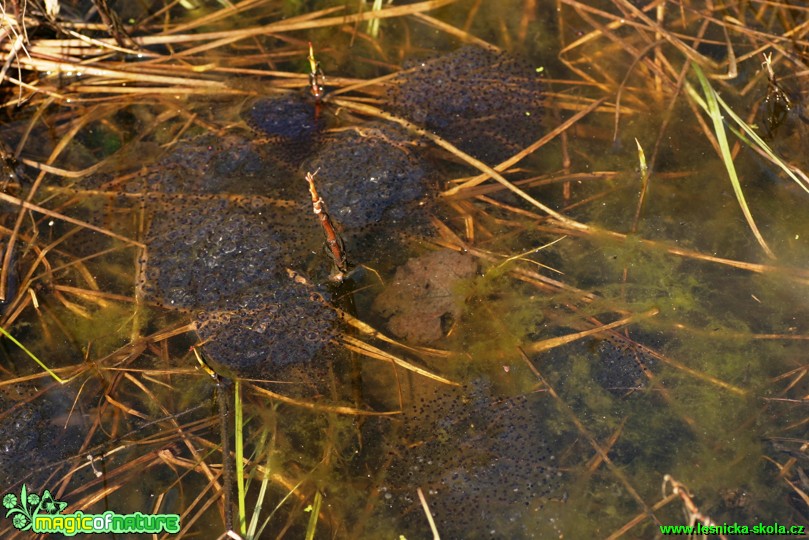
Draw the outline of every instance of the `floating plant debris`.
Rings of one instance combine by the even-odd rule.
[[[390,92],[390,105],[397,114],[425,128],[433,131],[471,155],[492,165],[501,162],[538,139],[542,133],[542,84],[539,75],[528,65],[507,54],[475,46],[466,46],[450,54],[431,60],[414,62],[400,75],[393,80]]]
[[[426,523],[413,486],[421,486],[427,496],[438,529],[444,538],[532,538],[530,515],[559,490],[562,479],[548,441],[552,438],[541,420],[549,414],[541,394],[503,398],[494,397],[486,383],[480,382],[462,389],[445,389],[434,399],[424,399],[403,414],[402,445],[388,475],[389,507],[405,514],[404,525],[409,533],[422,538],[427,532]]]
[[[428,344],[444,336],[446,323],[457,319],[462,312],[463,298],[458,298],[453,288],[459,280],[473,277],[477,265],[472,257],[449,250],[440,250],[411,259],[398,269],[390,285],[376,299],[372,308],[388,320],[388,327],[393,334],[411,343]]]

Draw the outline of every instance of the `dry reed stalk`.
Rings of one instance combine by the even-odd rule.
[[[584,338],[618,328],[623,327],[653,316],[659,314],[659,309],[653,308],[644,312],[629,316],[614,322],[576,333],[554,338],[551,338],[529,344],[525,349],[531,352],[536,353],[546,351]]]
[[[647,513],[643,512],[638,514],[619,529],[609,535],[606,540],[616,540],[622,537],[635,527],[650,518]],[[674,494],[670,494],[659,501],[650,508],[655,511],[660,509],[666,506],[672,502],[680,498]]]
[[[381,412],[364,410],[346,406],[331,405],[301,400],[285,396],[271,391],[256,385],[252,385],[251,390],[256,393],[264,396],[276,401],[297,407],[317,412],[330,413],[344,415],[369,416],[390,416],[400,414],[400,411],[385,411]]]
[[[567,130],[603,103],[605,98],[596,101],[570,118],[560,125],[555,128],[535,142],[505,161],[492,169],[498,172],[503,172],[540,148]],[[490,177],[486,171],[472,179],[443,192],[442,196],[449,197],[458,194],[462,191],[478,185],[485,181]]]
[[[394,365],[435,381],[452,386],[460,386],[459,384],[440,376],[398,357],[373,346],[349,335],[344,335],[339,340],[347,349],[358,353],[369,358],[389,362]]]

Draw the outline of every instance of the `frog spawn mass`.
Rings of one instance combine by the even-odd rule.
[[[320,169],[315,180],[333,218],[342,227],[350,260],[375,266],[376,258],[408,257],[396,239],[402,230],[424,225],[435,169],[423,147],[401,128],[376,122],[327,131],[300,94],[260,99],[246,106],[242,116],[257,135],[235,130],[225,135],[206,135],[180,143],[149,174],[133,183],[131,191],[145,192],[150,213],[143,288],[149,300],[192,312],[203,352],[218,373],[255,379],[296,381],[301,372],[317,371],[334,352],[341,326],[327,290],[312,283],[326,276],[330,262],[322,250],[323,236],[313,212],[303,174]],[[467,537],[471,530],[486,538],[531,537],[524,527],[547,498],[557,493],[561,481],[540,420],[546,413],[538,396],[496,398],[488,387],[479,385],[463,389],[441,388],[438,396],[409,407],[402,416],[401,445],[385,482],[385,500],[397,516],[403,513],[402,531],[419,538],[425,521],[412,486],[424,487],[442,533],[449,538]],[[441,135],[476,157],[494,164],[539,137],[540,87],[535,73],[503,54],[466,47],[443,62],[435,59],[398,76],[385,107]],[[443,319],[460,317],[462,306],[454,302],[429,304],[434,316],[424,317],[404,305],[410,295],[405,291],[392,291],[375,308],[399,327],[394,333],[417,342],[440,339]],[[411,283],[416,268],[458,267],[454,281],[474,275],[472,258],[445,251],[415,259],[402,269],[402,280]],[[445,296],[455,287],[422,272],[421,289],[436,288]],[[429,325],[429,335],[414,334],[411,322],[423,318]],[[307,282],[290,277],[287,268],[311,277]],[[481,508],[475,518],[458,508]]]
[[[208,135],[182,143],[143,180],[151,218],[147,237],[147,257],[142,288],[148,299],[168,307],[192,311],[207,360],[222,374],[267,380],[282,376],[290,365],[307,365],[337,332],[337,316],[314,285],[292,280],[285,269],[307,262],[322,240],[302,179],[300,192],[290,185],[292,174],[274,161],[262,145],[252,142],[249,136],[232,133],[223,139]]]
[[[634,391],[644,389],[648,381],[645,370],[656,367],[655,359],[641,348],[634,345],[613,338],[601,340],[598,344],[597,349],[599,360],[595,370],[594,378],[602,387],[614,395],[619,396],[631,395]]]
[[[303,174],[317,170],[317,184],[331,214],[348,241],[348,257],[363,264],[399,251],[394,239],[412,222],[426,224],[425,202],[429,195],[431,165],[404,129],[387,124],[371,123],[327,131],[313,104],[297,93],[259,99],[247,105],[242,116],[259,137],[238,130],[183,141],[146,176],[135,182],[132,189],[147,192],[152,221],[146,237],[148,255],[143,286],[149,300],[194,312],[205,352],[229,373],[252,378],[274,377],[283,366],[310,361],[337,333],[337,322],[328,305],[329,295],[311,285],[291,284],[286,268],[321,277],[330,263],[322,251],[323,238],[309,200]],[[447,137],[469,153],[493,162],[507,156],[538,137],[541,93],[537,75],[506,55],[468,46],[442,60],[431,60],[396,77],[388,108]],[[351,241],[362,237],[365,245]]]
[[[292,171],[274,157],[279,150],[271,141],[254,142],[249,135],[233,132],[224,137],[205,135],[179,144],[175,151],[159,162],[149,174],[126,187],[129,192],[145,192],[151,220],[146,239],[148,249],[142,288],[148,299],[171,308],[192,311],[208,362],[220,372],[255,379],[281,378],[293,367],[310,366],[313,358],[331,343],[338,330],[337,316],[329,304],[329,292],[323,288],[291,280],[286,269],[311,270],[326,275],[329,262],[322,250],[323,239],[301,171]],[[346,176],[347,182],[339,185],[336,175],[323,172],[316,177],[326,196],[345,209],[340,220],[348,234],[373,226],[384,229],[390,207],[403,207],[424,194],[422,169],[417,161],[385,139],[371,137],[364,146],[356,144],[357,132],[345,130],[327,138],[312,159],[315,164],[329,162],[330,170]],[[344,202],[357,191],[364,195],[357,201]],[[364,135],[382,133],[382,128],[373,128]],[[402,137],[387,129],[386,138]],[[363,164],[352,168],[352,160]]]
[[[202,311],[196,318],[198,334],[205,344],[205,351],[217,372],[233,375],[243,375],[248,374],[254,378],[271,379],[284,369],[305,366],[335,336],[337,329],[337,313],[329,308],[322,296],[312,285],[289,280],[279,282],[274,289],[264,291],[259,294],[251,293],[240,296],[233,310]]]
[[[495,165],[515,154],[542,136],[541,118],[542,110],[542,84],[537,72],[526,63],[505,53],[475,46],[466,46],[448,55],[425,61],[413,62],[398,76],[392,80],[389,95],[391,109],[397,114],[439,135],[470,155],[491,165]]]
[[[540,538],[532,528],[537,522],[535,515],[549,498],[560,497],[562,478],[549,443],[549,430],[541,421],[551,413],[543,393],[501,398],[495,396],[487,383],[477,382],[464,388],[444,389],[436,397],[421,399],[402,414],[401,446],[391,452],[396,456],[388,473],[383,498],[394,513],[406,515],[403,523],[408,537],[425,537],[428,533],[423,512],[413,486],[421,486],[442,537],[473,539]]]
[[[332,217],[345,228],[355,229],[378,223],[385,217],[391,221],[398,221],[412,205],[407,204],[425,195],[426,167],[422,160],[417,159],[409,148],[407,133],[393,127],[379,124],[339,131],[331,136],[306,165],[306,170],[319,171],[317,179],[320,193],[329,206]]]

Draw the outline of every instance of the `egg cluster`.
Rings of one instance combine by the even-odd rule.
[[[396,128],[379,124],[371,124],[361,128],[344,130],[329,136],[312,159],[307,162],[306,169],[311,171],[320,170],[317,177],[320,193],[328,203],[331,214],[343,227],[350,229],[360,228],[381,222],[386,212],[394,213],[408,207],[408,203],[424,195],[426,166],[423,160],[417,159],[409,147],[408,134]]]
[[[629,394],[635,390],[646,388],[648,381],[643,369],[650,369],[657,366],[655,359],[641,348],[617,339],[606,339],[598,342],[598,352],[599,360],[594,373],[595,380],[605,389],[617,396],[621,396]]]
[[[562,478],[549,444],[549,432],[542,420],[550,414],[546,400],[539,394],[503,398],[494,396],[489,385],[480,382],[461,389],[443,389],[437,397],[420,401],[403,413],[402,446],[395,450],[396,455],[388,479],[388,503],[406,515],[404,525],[413,536],[421,537],[427,532],[425,519],[413,486],[421,486],[428,499],[438,530],[447,538],[532,538],[534,533],[526,528],[532,523],[531,514],[537,512],[548,498],[558,494]],[[481,523],[488,524],[483,531]]]
[[[204,344],[204,351],[218,372],[254,379],[273,379],[290,366],[310,366],[312,359],[337,333],[337,313],[327,306],[322,296],[313,286],[288,280],[277,282],[274,288],[244,294],[232,301],[233,309],[201,312],[196,316],[197,331]]]
[[[347,243],[350,261],[375,264],[375,257],[404,253],[398,243],[406,232],[421,234],[430,229],[428,214],[433,163],[423,143],[399,126],[374,121],[326,130],[338,118],[327,116],[326,103],[317,104],[303,92],[264,97],[247,103],[240,114],[251,131],[236,129],[203,135],[180,142],[147,173],[132,180],[124,190],[144,194],[148,222],[142,288],[149,301],[194,313],[204,354],[223,371],[252,378],[272,378],[291,365],[306,365],[329,344],[337,331],[336,318],[328,305],[330,295],[290,281],[286,269],[293,269],[321,281],[330,262],[323,254],[324,234],[312,210],[312,203],[304,175],[316,171],[316,186],[337,229]],[[441,59],[424,62],[394,78],[386,108],[444,136],[475,156],[493,162],[507,157],[538,136],[541,89],[536,73],[506,54],[468,46]]]
[[[541,122],[543,87],[539,73],[529,65],[505,53],[475,46],[466,46],[448,55],[425,61],[412,62],[402,73],[391,82],[389,96],[391,109],[404,118],[439,135],[467,153],[491,165],[499,163],[536,141],[543,134]]]

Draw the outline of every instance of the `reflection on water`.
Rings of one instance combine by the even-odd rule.
[[[483,1],[469,29],[512,53],[439,40],[414,21],[391,20],[377,48],[335,33],[321,58],[328,76],[362,76],[385,55],[410,57],[400,75],[346,92],[337,108],[327,98],[349,83],[336,83],[321,105],[301,90],[183,103],[184,115],[157,99],[110,108],[79,129],[55,164],[62,169],[84,168],[123,147],[101,170],[47,181],[34,202],[50,210],[21,225],[16,276],[24,291],[5,306],[14,334],[72,382],[61,388],[46,378],[18,379],[39,371],[21,350],[8,345],[3,364],[1,469],[4,494],[24,482],[53,490],[78,510],[181,512],[193,532],[208,537],[222,532],[224,475],[220,423],[216,402],[223,392],[198,362],[242,381],[244,455],[246,519],[258,511],[259,538],[302,537],[316,522],[318,538],[429,538],[428,507],[443,538],[655,537],[660,524],[682,523],[682,499],[660,495],[666,473],[687,485],[703,513],[717,522],[804,524],[809,518],[805,494],[805,342],[809,317],[805,194],[749,149],[736,157],[752,210],[779,260],[766,259],[747,228],[724,168],[687,106],[675,104],[668,115],[654,65],[646,65],[624,90],[618,145],[611,140],[616,84],[637,58],[598,35],[556,57],[563,43],[549,44],[549,23],[521,2],[512,13]],[[577,223],[550,220],[520,194],[490,179],[472,180],[481,170],[465,153],[495,167],[603,96],[606,103],[536,152],[503,168],[505,179]],[[303,174],[315,171],[319,191],[339,229],[354,272],[337,284]],[[425,128],[461,149],[453,153],[381,115],[366,118],[368,104]],[[36,122],[23,156],[40,162],[55,146],[53,134]],[[654,166],[644,207],[638,210],[637,136]],[[788,155],[803,127],[789,121],[772,144]],[[461,29],[471,7],[461,2],[439,16]],[[131,243],[63,220],[61,213],[129,239]],[[564,23],[588,29],[586,17],[563,11]],[[18,207],[5,201],[5,227],[13,227]],[[659,148],[653,146],[665,118],[673,118]],[[9,136],[25,132],[23,121],[11,125]],[[448,198],[441,191],[459,185],[466,187]],[[8,191],[24,196],[27,185],[14,185]],[[631,51],[635,34],[622,36]]]

